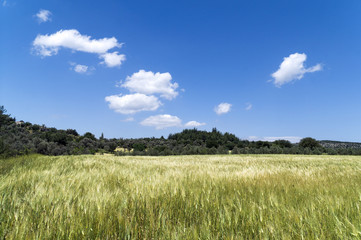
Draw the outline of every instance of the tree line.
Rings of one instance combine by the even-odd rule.
[[[253,141],[243,140],[230,133],[222,133],[215,128],[210,132],[193,129],[186,129],[179,133],[171,134],[167,138],[159,137],[131,139],[115,138],[110,139],[104,138],[103,133],[100,138],[96,138],[95,135],[89,132],[81,135],[74,129],[61,130],[27,122],[21,121],[16,121],[6,110],[4,106],[0,106],[0,157],[7,157],[35,153],[47,155],[67,155],[90,154],[98,154],[111,153],[117,155],[148,155],[152,156],[165,155],[185,155],[208,154],[324,154],[361,155],[361,148],[346,148],[324,147],[317,141],[312,138],[304,138],[297,144],[293,144],[286,140],[278,140],[273,142],[263,141]]]

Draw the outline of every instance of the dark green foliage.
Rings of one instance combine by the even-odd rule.
[[[2,137],[1,139],[0,137],[0,156],[4,156],[6,157],[9,151],[9,147],[5,142]]]
[[[277,140],[273,142],[273,144],[278,146],[282,148],[291,148],[293,146],[291,142],[287,140]]]
[[[86,133],[84,137],[80,137],[76,130],[71,129],[65,130],[59,130],[55,128],[48,128],[44,125],[32,124],[28,122],[20,121],[17,122],[7,114],[3,106],[0,106],[0,120],[1,124],[0,129],[0,157],[7,157],[35,153],[50,155],[86,154],[98,152],[100,143],[92,133]],[[118,143],[108,143],[109,140],[106,140],[104,145],[108,146],[109,152],[113,152]]]
[[[88,138],[95,141],[96,139],[96,137],[94,136],[95,135],[89,132],[86,132],[83,136],[84,138]]]
[[[79,135],[75,129],[67,129],[66,132],[67,134],[75,136],[79,136]]]
[[[109,152],[113,153],[117,146],[117,143],[115,142],[116,140],[114,141],[107,141],[104,146],[104,149],[108,152]]]
[[[285,140],[277,140],[273,142],[241,140],[231,133],[222,133],[215,128],[210,132],[193,129],[186,129],[179,133],[174,134],[170,134],[168,138],[161,137],[157,138],[121,139],[105,139],[103,133],[98,140],[92,133],[88,132],[81,137],[75,129],[59,130],[55,128],[49,128],[44,125],[32,124],[28,122],[21,121],[15,122],[15,119],[10,117],[3,106],[0,106],[0,157],[5,157],[35,153],[50,155],[93,154],[114,153],[117,155],[147,155],[151,156],[166,155],[193,155],[216,154],[311,154],[317,155],[321,154],[338,155],[361,155],[361,144],[353,143],[345,143],[326,141],[321,142],[323,146],[316,140],[312,138],[305,138],[297,145]],[[118,146],[122,150],[116,150]]]
[[[318,141],[310,137],[308,137],[301,139],[301,140],[299,144],[300,147],[313,149],[321,147],[321,146]]]
[[[134,151],[138,151],[141,152],[145,150],[146,148],[146,146],[142,143],[135,143],[133,146]]]
[[[5,106],[0,106],[0,127],[5,126],[11,124],[15,122],[15,119],[10,117],[10,115],[5,113],[8,111],[3,107]]]
[[[231,152],[231,154],[240,154],[240,151],[238,147],[234,147]]]

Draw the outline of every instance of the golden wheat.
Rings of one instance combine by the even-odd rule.
[[[248,155],[186,156],[151,157],[131,156],[120,157],[95,155],[50,157],[33,155],[24,157],[0,160],[0,238],[13,239],[207,239],[361,239],[361,157],[349,156]]]

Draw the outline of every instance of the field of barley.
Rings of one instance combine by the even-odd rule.
[[[52,157],[33,155],[22,157],[0,160],[0,239],[254,239],[361,239],[361,157],[351,156],[306,156],[284,155],[238,155],[150,157],[126,156],[121,157],[94,155]]]

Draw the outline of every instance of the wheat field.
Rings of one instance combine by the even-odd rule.
[[[349,156],[248,155],[182,156],[151,157],[127,156],[123,157],[95,155],[69,156],[54,157],[35,155],[0,160],[0,238],[11,239],[361,239],[361,157]]]

